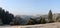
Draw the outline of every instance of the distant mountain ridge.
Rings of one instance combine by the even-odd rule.
[[[39,16],[43,17],[48,18],[48,14],[44,14],[46,15],[34,15],[36,16],[30,15],[18,15],[22,18],[30,18],[33,17],[31,18],[41,17]],[[55,13],[54,15],[53,13],[53,18],[57,16],[60,16],[60,13]]]

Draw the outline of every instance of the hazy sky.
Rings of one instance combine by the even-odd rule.
[[[50,9],[51,9],[53,13],[60,13],[60,0],[0,0],[0,7],[1,7],[6,10],[10,12],[10,13],[22,15],[30,15],[43,14],[47,14]]]

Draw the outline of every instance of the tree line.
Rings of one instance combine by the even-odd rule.
[[[12,20],[13,18],[14,20],[14,15],[13,14],[8,12],[9,11],[6,11],[0,7],[0,19],[1,19],[3,24],[9,24]]]
[[[14,20],[11,20],[16,18],[16,16],[15,18],[13,14],[8,12],[9,11],[6,11],[0,7],[0,19],[1,19],[3,24],[8,24],[6,25],[11,24],[9,23],[13,21]],[[45,18],[40,16],[38,21],[35,20],[37,19],[30,18],[30,19],[27,24],[24,25],[30,25],[39,24],[43,24],[47,23],[46,19]],[[53,20],[53,15],[51,9],[48,14],[48,23],[52,23],[56,21]],[[14,23],[14,25],[20,25],[19,21],[15,20]],[[20,17],[17,18],[22,19]],[[57,18],[58,18],[57,16],[56,20],[57,22]]]

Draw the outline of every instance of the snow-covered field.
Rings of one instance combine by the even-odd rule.
[[[0,26],[0,28],[60,28],[60,22],[55,22],[57,23],[52,23],[42,24],[32,25],[20,26]]]

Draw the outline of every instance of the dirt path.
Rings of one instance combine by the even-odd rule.
[[[44,24],[32,25],[25,26],[21,26],[23,28],[60,28],[60,22],[55,22],[57,23],[52,23]],[[18,26],[18,28],[20,28],[20,26]]]
[[[53,23],[43,24],[32,25],[20,26],[16,27],[18,26],[0,26],[0,28],[60,28],[60,22],[55,22],[57,23]]]

